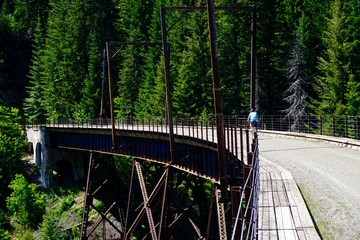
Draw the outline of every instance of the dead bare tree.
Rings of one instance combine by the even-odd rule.
[[[288,74],[288,79],[292,82],[288,89],[285,92],[287,96],[285,99],[289,104],[289,108],[282,111],[286,114],[285,119],[290,119],[291,125],[289,130],[294,131],[300,132],[304,126],[303,119],[307,118],[307,113],[306,102],[308,95],[306,91],[306,87],[310,78],[307,74],[305,62],[303,52],[297,38],[295,46],[293,46],[289,60],[287,62],[289,76]]]

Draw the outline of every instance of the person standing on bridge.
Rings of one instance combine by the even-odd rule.
[[[251,129],[256,129],[258,124],[258,118],[259,120],[258,113],[253,109],[252,108],[248,116],[247,123],[250,124]]]

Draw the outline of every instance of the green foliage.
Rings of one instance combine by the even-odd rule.
[[[164,6],[204,6],[204,1],[174,0],[107,1],[99,0],[90,1],[50,0],[46,1],[22,0],[0,1],[0,97],[7,106],[18,106],[23,103],[26,117],[31,121],[43,121],[47,119],[74,118],[80,120],[97,117],[100,109],[100,95],[103,66],[102,52],[107,41],[136,42],[161,42],[159,7]],[[277,113],[286,108],[286,89],[292,84],[286,62],[291,56],[290,50],[295,41],[302,53],[303,62],[302,69],[309,83],[303,88],[311,99],[311,111],[323,114],[359,114],[360,44],[360,21],[358,0],[341,1],[339,14],[334,13],[337,0],[272,1],[260,0],[256,2],[247,0],[237,1],[218,0],[215,5],[228,6],[255,5],[257,10],[257,30],[256,34],[258,98],[257,107],[264,114]],[[170,47],[170,88],[174,116],[208,116],[213,114],[213,103],[207,19],[205,11],[188,12],[166,11],[166,25]],[[142,46],[128,45],[118,49],[112,48],[112,74],[116,116],[165,117],[165,96],[164,61],[161,46]],[[216,12],[218,55],[224,114],[242,114],[249,109],[250,42],[251,31],[249,10],[230,12],[221,10]],[[109,117],[108,87],[105,83],[104,106],[104,117]],[[326,102],[335,97],[337,103],[332,106]],[[322,93],[331,88],[327,97]],[[336,34],[336,23],[341,30]],[[335,88],[344,89],[335,93]]]
[[[249,92],[250,86],[250,79],[249,75],[250,71],[250,54],[251,32],[250,27],[251,25],[249,16],[251,15],[249,10],[234,12],[222,11],[217,14],[217,34],[219,52],[220,76],[222,87],[223,112],[228,115],[231,114],[240,114],[248,111],[249,100],[250,96]],[[209,112],[213,112],[211,108]]]
[[[13,108],[8,108],[0,105],[0,177],[2,184],[0,191],[0,203],[2,204],[8,194],[8,190],[6,187],[11,181],[14,177],[16,173],[22,173],[24,169],[24,165],[21,159],[24,154],[23,149],[25,148],[26,144],[23,131],[20,128],[20,118],[17,109]]]
[[[0,239],[4,240],[8,240],[12,238],[10,238],[10,233],[6,230],[5,230],[0,227]]]
[[[6,106],[20,107],[25,93],[25,85],[27,84],[27,80],[26,76],[31,54],[30,46],[32,29],[27,29],[24,23],[20,22],[16,14],[18,10],[18,5],[11,3],[6,3],[4,4],[0,3],[1,8],[0,21],[0,44],[1,54],[0,61],[4,61],[0,66],[0,99]]]
[[[39,19],[35,29],[34,40],[34,47],[32,60],[32,64],[30,67],[29,76],[30,80],[28,85],[27,90],[28,97],[24,99],[24,109],[26,117],[29,122],[39,121],[40,122],[45,120],[45,111],[43,107],[43,94],[44,88],[42,76],[43,67],[42,66],[41,59],[43,52],[43,43],[44,39],[43,32],[44,31],[41,27],[41,23]]]
[[[50,4],[52,8],[50,12],[47,33],[47,37],[42,60],[43,68],[43,82],[45,86],[43,93],[43,104],[48,116],[50,119],[71,118],[74,110],[74,103],[78,101],[81,89],[80,84],[85,75],[84,63],[85,59],[82,41],[85,41],[82,34],[83,11],[82,11],[80,1],[65,1],[51,1]],[[53,100],[56,96],[56,101]]]
[[[10,234],[8,230],[7,231],[8,225],[7,227],[8,223],[8,220],[6,215],[4,211],[0,207],[0,239],[4,239],[5,240],[10,239]]]
[[[163,63],[161,55],[161,45],[156,46],[148,48],[144,59],[145,65],[143,69],[144,77],[143,82],[140,86],[138,99],[136,100],[135,107],[135,115],[139,117],[157,117],[165,115],[165,99],[164,70]],[[152,15],[149,27],[148,28],[148,37],[150,42],[160,42],[161,36],[161,31],[158,30],[161,29],[160,22],[159,11],[160,7],[164,5],[163,0],[154,1],[154,6],[152,11]]]
[[[16,233],[15,236],[16,239],[21,240],[36,240],[36,236],[35,238],[34,233],[32,230],[26,229],[26,230],[20,233]]]
[[[123,185],[128,186],[129,180],[131,176],[131,172],[132,164],[133,159],[129,157],[121,156],[114,156],[116,170],[117,174],[118,172],[119,182],[126,183]]]
[[[187,15],[187,17],[182,23],[185,27],[179,27],[178,31],[173,33],[176,38],[183,34],[183,41],[178,55],[179,62],[174,63],[174,72],[177,76],[174,81],[174,115],[181,116],[200,116],[204,109],[209,112],[212,111],[213,102],[212,93],[212,79],[210,74],[211,70],[208,39],[207,22],[206,14],[203,12],[196,12]],[[193,28],[193,32],[189,30]]]
[[[284,12],[284,6],[282,6],[281,2],[273,2],[264,0],[257,3],[261,8],[258,9],[258,18],[263,20],[258,22],[257,29],[257,74],[259,85],[259,109],[264,114],[272,114],[278,112],[284,104],[283,100],[284,98],[283,93],[285,92],[287,84],[285,66],[283,61],[292,38],[293,37],[287,35],[284,31],[290,32],[287,24],[283,24]]]
[[[318,94],[319,100],[313,99],[312,104],[312,110],[319,115],[331,115],[340,116],[346,114],[347,97],[347,82],[351,79],[350,60],[350,54],[352,50],[352,45],[349,41],[349,31],[345,24],[346,22],[346,15],[343,11],[343,6],[340,0],[335,0],[331,6],[331,16],[328,21],[327,28],[324,40],[328,49],[324,52],[324,57],[319,58],[319,63],[318,68],[320,75],[316,78],[316,82],[314,86],[315,90]]]
[[[91,31],[89,42],[90,40],[89,47],[90,47],[89,52],[89,61],[87,74],[81,89],[81,99],[74,113],[74,117],[79,120],[86,120],[95,118],[98,109],[97,104],[99,101],[99,84],[95,84],[101,80],[100,73],[96,70],[100,67],[102,60],[96,37],[96,33]]]
[[[51,191],[48,195],[48,204],[46,208],[46,212],[43,216],[43,220],[39,228],[41,239],[47,239],[45,240],[56,239],[76,239],[79,235],[79,229],[75,225],[80,222],[82,215],[78,215],[78,211],[82,209],[82,197],[78,197],[84,193],[77,190],[60,188],[56,188]]]
[[[28,228],[26,227],[35,228],[40,222],[45,209],[46,203],[45,199],[46,195],[42,193],[38,190],[38,185],[34,184],[29,184],[26,180],[24,176],[17,174],[14,180],[10,183],[9,188],[13,191],[7,199],[7,208],[14,218],[14,223],[16,228],[21,226],[21,228]]]
[[[40,234],[43,240],[64,240],[69,238],[68,234],[67,233],[63,231],[59,225],[59,219],[55,216],[51,214],[46,214],[42,223],[41,222],[40,230]]]
[[[345,96],[347,100],[346,109],[346,113],[351,116],[359,116],[360,114],[360,82],[356,81],[355,77],[354,75],[350,75],[350,78],[348,82],[347,83],[347,88],[348,90]]]
[[[129,44],[131,45],[125,45],[121,51],[121,58],[117,61],[119,61],[118,79],[116,87],[117,91],[115,97],[115,109],[118,117],[131,116],[135,116],[135,106],[139,97],[139,93],[145,77],[144,71],[143,69],[145,65],[147,52],[149,47]],[[120,18],[117,27],[124,40],[131,43],[136,42],[145,42],[149,40],[148,31],[148,27],[151,21],[151,15],[153,11],[154,3],[151,1],[120,1],[118,8],[120,9],[119,14]]]

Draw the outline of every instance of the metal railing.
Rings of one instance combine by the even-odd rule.
[[[190,138],[196,141],[204,141],[216,144],[217,142],[216,127],[216,122],[214,118],[205,119],[193,117],[195,118],[173,118],[173,133],[177,136]],[[226,148],[241,161],[247,158],[246,153],[244,149],[248,150],[250,143],[248,130],[246,128],[246,124],[240,126],[239,122],[235,122],[232,118],[224,117],[224,139]],[[131,117],[127,118],[116,118],[114,126],[116,130],[130,130],[135,131],[170,134],[168,121],[164,118],[138,118]],[[61,127],[72,128],[107,129],[112,129],[111,119],[107,118],[100,118],[98,119],[81,120],[83,121],[65,119],[53,120],[48,120],[44,122],[27,122],[25,125],[29,127],[41,127],[39,126],[61,128]]]
[[[357,139],[360,139],[360,116],[344,116],[340,117],[330,116],[323,116],[315,117],[309,116],[295,120],[287,118],[283,115],[260,115],[260,119],[258,129],[276,131],[283,131],[305,133]],[[136,118],[131,117],[125,118],[115,119],[116,128],[121,129],[138,129],[142,127],[151,126],[152,131],[157,130],[168,133],[168,122],[163,118]],[[27,122],[26,124],[30,126],[40,126],[59,127],[62,125],[72,125],[75,127],[98,128],[111,128],[111,121],[107,118],[97,118],[99,119],[84,120],[80,121],[63,119],[57,120],[50,120],[39,122]],[[198,130],[204,128],[212,129],[216,128],[215,118],[195,118],[173,118],[173,123],[178,130],[181,126],[193,128],[193,132],[188,132],[193,138],[200,132]],[[241,127],[245,129],[248,128],[247,120],[247,116],[243,115],[224,115],[224,125],[230,127]]]
[[[257,206],[259,191],[259,172],[258,149],[256,133],[253,133],[246,128],[246,121],[241,123],[242,119],[238,116],[224,116],[224,138],[226,150],[231,154],[226,155],[227,161],[232,163],[235,168],[242,168],[244,173],[243,183],[239,186],[242,190],[240,196],[241,201],[239,205],[238,215],[235,221],[233,231],[240,233],[241,239],[247,239],[251,236],[256,236],[257,216]],[[217,143],[216,126],[215,119],[193,118],[173,118],[174,135],[178,137],[189,139],[199,142],[204,141],[215,144]],[[169,125],[166,119],[162,118],[123,118],[115,120],[115,130],[126,130],[139,131],[145,133],[149,132],[164,133],[169,134]],[[80,121],[61,119],[57,121],[47,121],[44,123],[34,122],[25,124],[29,127],[37,127],[42,126],[56,128],[69,128],[112,129],[112,125],[110,119],[93,119],[84,121]],[[228,169],[229,172],[234,169]]]
[[[240,202],[237,209],[236,217],[233,223],[232,239],[256,239],[258,215],[258,202],[260,189],[259,164],[257,134],[253,134],[248,129],[247,116],[241,115],[226,115],[224,118],[224,135],[225,147],[235,157],[230,161],[237,161],[239,165],[243,167],[244,177],[244,182],[241,187],[240,196]],[[336,117],[332,116],[308,117],[295,120],[289,119],[282,115],[261,115],[258,127],[259,130],[281,131],[314,134],[360,139],[359,116],[352,116]],[[181,137],[190,138],[195,141],[217,142],[215,118],[173,118],[174,134]],[[115,128],[118,130],[132,130],[146,132],[156,132],[169,134],[169,124],[165,118],[123,118],[119,119],[115,119]],[[46,121],[41,123],[37,122],[27,123],[27,126],[65,127],[80,128],[91,128],[112,129],[111,119],[103,118],[101,119],[95,119],[79,121],[71,120]]]
[[[335,116],[321,116],[317,117],[309,116],[297,119],[286,118],[285,115],[260,115],[260,121],[259,119],[258,129],[262,130],[279,131],[295,132],[302,133],[324,135],[329,136],[350,138],[360,140],[360,116],[343,116],[339,117]],[[224,121],[230,124],[246,128],[248,124],[247,123],[247,116],[242,115],[226,116]]]
[[[245,175],[244,183],[241,190],[240,197],[240,202],[237,209],[236,217],[234,220],[233,230],[231,240],[244,239],[257,239],[258,210],[258,206],[260,189],[260,172],[259,157],[258,140],[257,135],[255,132],[251,148],[251,152],[248,153],[250,161],[247,165],[244,165],[244,177]]]

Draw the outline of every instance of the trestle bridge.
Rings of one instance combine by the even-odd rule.
[[[109,92],[110,120],[102,118],[86,122],[64,121],[28,126],[27,133],[29,141],[33,143],[35,163],[41,166],[42,184],[46,187],[51,186],[51,175],[55,163],[66,158],[70,159],[70,171],[75,179],[86,178],[86,186],[81,227],[81,240],[92,239],[99,228],[112,229],[109,233],[103,232],[103,239],[257,239],[259,185],[259,154],[257,133],[245,129],[246,123],[244,118],[239,122],[239,118],[225,118],[222,113],[221,88],[217,60],[215,10],[228,11],[249,11],[251,15],[250,106],[255,109],[256,51],[256,6],[222,7],[214,7],[213,1],[208,0],[206,7],[162,7],[160,11],[162,39],[162,43],[124,42],[107,42],[105,50]],[[214,119],[210,121],[201,120],[173,119],[171,107],[170,76],[170,46],[168,42],[165,15],[166,11],[206,11],[208,18],[213,85]],[[119,120],[114,117],[111,59],[125,46],[130,45],[161,45],[164,61],[164,73],[166,93],[166,119],[137,120],[133,119]],[[113,176],[116,163],[113,158],[103,156],[118,155],[133,157],[129,187],[123,189]],[[104,209],[98,207],[95,200],[100,194],[107,194],[111,200]],[[314,129],[314,122],[304,123],[302,119],[300,124],[294,125],[294,130]],[[277,121],[275,117],[271,122],[264,121],[262,127],[269,129]],[[98,212],[99,219],[95,220],[90,218],[90,211]],[[126,195],[126,203],[121,202],[118,197]],[[359,134],[358,128],[349,134]],[[84,153],[88,161],[83,164]],[[347,124],[344,131],[349,132]],[[120,47],[112,52],[114,47]]]
[[[42,168],[43,180],[53,170],[51,157],[53,150],[62,151],[80,151],[88,153],[88,161],[82,169],[86,174],[86,189],[81,227],[81,239],[90,239],[101,223],[108,224],[113,229],[105,239],[130,239],[133,235],[147,239],[182,239],[190,236],[183,229],[191,229],[190,234],[195,239],[256,239],[258,191],[259,193],[259,171],[257,134],[227,121],[224,125],[224,165],[219,167],[215,121],[188,120],[182,119],[173,122],[173,134],[169,135],[169,125],[166,120],[156,119],[140,120],[130,119],[116,121],[114,130],[109,121],[99,119],[85,123],[67,121],[28,128],[28,136],[36,134],[40,135],[33,143],[35,154]],[[121,184],[113,181],[115,165],[113,158],[104,158],[100,155],[120,155],[133,157],[133,164],[130,185],[124,188],[128,190],[126,204],[120,203],[116,192],[123,192]],[[104,211],[99,210],[93,202],[99,193],[114,195],[112,201]],[[94,223],[88,219],[90,210],[98,211],[99,219]],[[79,171],[79,164],[73,159],[71,172]],[[112,221],[109,213],[118,212],[116,224]],[[104,175],[100,179],[94,175]],[[179,200],[188,199],[186,203]],[[224,175],[218,170],[222,168]],[[207,196],[205,192],[213,192]],[[180,187],[185,189],[180,191]]]
[[[245,128],[246,124],[246,116],[224,116],[224,162],[221,176],[217,151],[216,124],[215,120],[193,119],[173,119],[173,135],[170,135],[169,122],[164,119],[117,119],[112,126],[110,119],[98,119],[84,122],[64,121],[42,124],[27,125],[28,141],[33,143],[35,163],[41,167],[43,186],[51,187],[50,174],[57,162],[64,159],[71,160],[69,171],[74,179],[86,178],[86,188],[82,222],[81,221],[81,239],[92,239],[92,235],[97,234],[100,228],[106,224],[114,230],[104,234],[104,239],[129,239],[133,236],[148,239],[177,239],[191,236],[195,239],[257,239],[257,233],[259,189],[259,154],[257,134]],[[312,138],[317,139],[329,139],[322,134],[337,136],[331,140],[345,146],[358,147],[359,132],[358,117],[344,117],[340,119],[325,117],[303,119],[301,125],[282,116],[262,116],[259,126],[264,134],[284,134],[288,136]],[[113,181],[115,160],[102,156],[121,155],[133,157],[129,186]],[[112,195],[112,201],[104,211],[96,207],[95,199],[101,194]],[[89,211],[98,211],[99,220],[89,220]],[[127,199],[127,203],[120,202],[118,192]],[[293,126],[302,126],[301,131]],[[67,151],[71,154],[60,154]],[[94,177],[101,174],[102,178]],[[114,222],[114,212],[117,218]],[[85,153],[80,155],[75,152]]]

